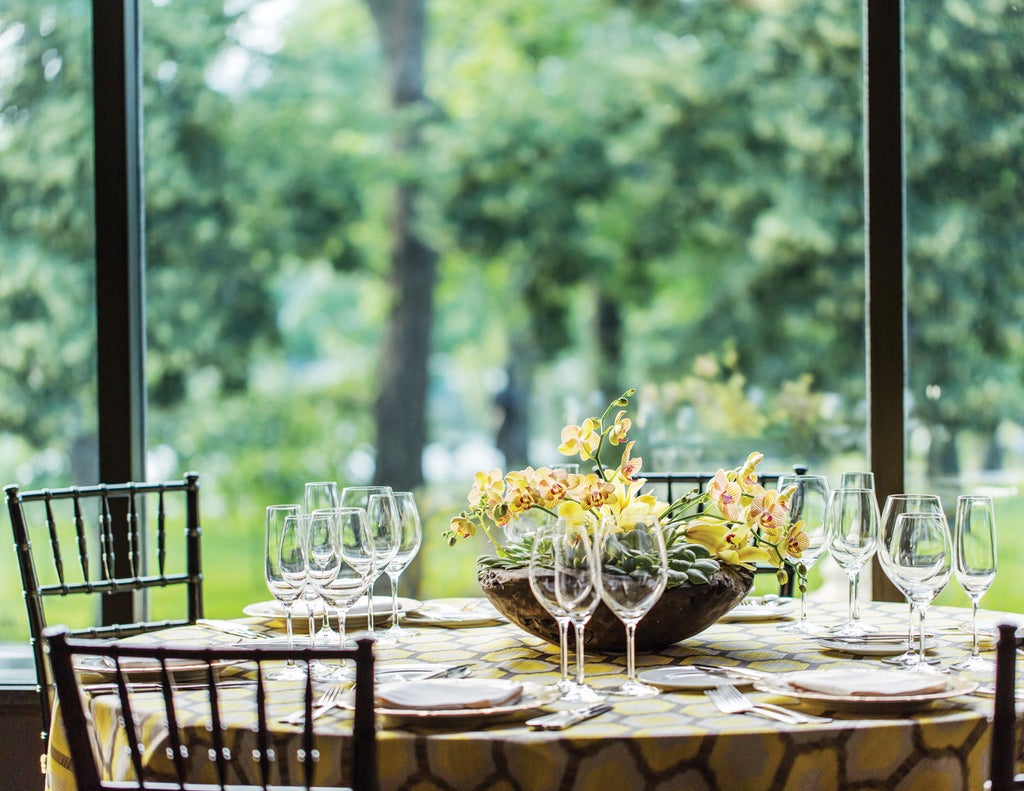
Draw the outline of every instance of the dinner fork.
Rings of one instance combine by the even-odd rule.
[[[342,687],[334,686],[327,689],[314,703],[312,709],[312,720],[316,720],[325,714],[331,709],[335,707],[340,699],[342,691]],[[305,718],[305,709],[303,708],[280,720],[282,723],[295,725],[302,724]]]
[[[706,690],[705,694],[722,713],[742,713],[755,715],[789,724],[815,724],[831,722],[831,718],[815,716],[767,703],[755,703],[748,698],[733,685],[723,685],[717,688]]]

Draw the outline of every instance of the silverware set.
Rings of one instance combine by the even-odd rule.
[[[831,718],[813,715],[769,703],[756,703],[747,697],[734,686],[730,685],[725,685],[712,689],[706,690],[705,694],[720,712],[730,714],[746,714],[760,717],[791,725],[812,724],[821,724],[832,722]]]

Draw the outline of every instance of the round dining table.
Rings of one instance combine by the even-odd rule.
[[[702,664],[762,671],[770,681],[784,674],[819,669],[854,671],[885,668],[881,655],[861,655],[842,644],[782,631],[797,609],[793,606],[746,607],[697,635],[661,650],[636,656],[641,676],[661,675],[662,694],[637,700],[608,696],[609,711],[560,731],[527,728],[526,720],[545,712],[579,706],[551,699],[550,688],[559,678],[559,649],[498,617],[483,598],[458,605],[449,600],[427,603],[404,624],[408,632],[395,642],[381,641],[375,647],[378,673],[410,665],[467,666],[471,678],[508,679],[543,692],[541,710],[514,706],[470,716],[378,715],[378,755],[382,789],[567,789],[930,789],[981,789],[987,776],[992,712],[991,676],[949,673],[948,679],[964,693],[923,703],[900,699],[849,706],[761,690],[740,678],[734,679],[753,701],[774,703],[827,718],[827,722],[788,724],[754,716],[721,713],[688,674],[687,667]],[[969,609],[931,607],[926,621],[934,644],[928,654],[945,667],[970,653]],[[104,771],[112,777],[132,776],[117,726],[117,695],[87,695]],[[225,716],[226,737],[238,740],[232,754],[240,777],[252,777],[245,745],[255,714],[250,691],[238,686],[238,705]],[[75,787],[58,708],[49,745],[47,787],[52,791],[70,791]],[[586,680],[599,692],[606,692],[626,678],[624,656],[587,655]],[[862,621],[885,632],[906,633],[908,613],[906,604],[868,602],[862,606]],[[238,637],[203,626],[191,625],[132,639],[172,642],[237,642]],[[352,713],[340,707],[323,718],[322,738],[338,740],[335,747],[321,747],[323,756],[343,755]],[[294,709],[301,696],[300,684],[277,682],[266,700],[272,715]],[[846,605],[815,600],[808,601],[808,618],[825,626],[844,621]],[[320,768],[323,785],[344,784],[350,778],[343,760],[329,759]],[[278,634],[282,623],[271,618],[245,617],[236,622],[264,633]],[[984,626],[1021,617],[983,610],[978,617]],[[223,672],[226,700],[231,700],[230,674]],[[146,751],[159,764],[161,750]],[[296,727],[277,723],[282,732]],[[985,650],[995,648],[988,635]]]

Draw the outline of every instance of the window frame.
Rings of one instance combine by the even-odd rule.
[[[145,480],[145,270],[141,80],[141,40],[139,0],[92,0],[94,101],[95,108],[96,288],[100,476],[103,481]],[[868,394],[868,460],[875,473],[879,499],[902,490],[904,477],[906,340],[905,263],[905,202],[903,126],[903,0],[863,0],[865,195],[865,293]],[[129,597],[112,599],[102,613],[103,623],[136,620],[144,604]],[[899,596],[882,573],[873,574],[873,598],[895,600]]]

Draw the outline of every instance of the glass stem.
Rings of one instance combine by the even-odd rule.
[[[583,639],[584,637],[585,623],[575,623],[576,651],[576,683],[580,685],[584,685],[585,671],[584,648]]]
[[[920,620],[919,631],[920,638],[919,647],[919,657],[923,667],[926,663],[925,632],[926,630],[925,623],[927,604],[922,604],[919,609],[919,616]]]
[[[978,599],[972,597],[972,648],[971,653],[972,657],[978,657],[980,654],[978,630],[977,618],[979,603]]]
[[[807,586],[806,581],[806,574],[798,574],[798,584],[800,592],[800,615],[799,619],[801,622],[806,621],[807,617],[806,610],[806,590]]]
[[[337,610],[338,628],[339,640],[339,649],[346,649],[346,620],[347,614],[346,609],[339,607]]]
[[[909,652],[913,649],[914,618],[915,610],[913,602],[908,599],[909,608],[908,629],[907,646]]]
[[[857,594],[857,573],[848,573],[849,585],[848,622],[851,626],[855,620]]]
[[[851,609],[850,613],[851,621],[855,622],[860,620],[859,591],[859,587],[860,569],[853,576],[851,580]]]
[[[388,573],[391,588],[392,604],[392,629],[399,629],[399,623],[398,588],[398,574]]]
[[[559,630],[560,646],[560,664],[561,678],[563,682],[569,682],[568,651],[568,634],[569,620],[565,618],[561,618],[557,620]]]
[[[373,602],[373,584],[372,582],[367,590],[367,632],[374,633]]]
[[[284,603],[283,606],[286,616],[286,622],[287,644],[290,652],[293,648],[293,636],[292,607],[290,603]],[[287,661],[287,667],[293,667],[295,663],[293,659],[289,658]]]
[[[631,683],[637,683],[635,663],[635,637],[637,624],[633,620],[625,623],[627,644],[627,680]]]

